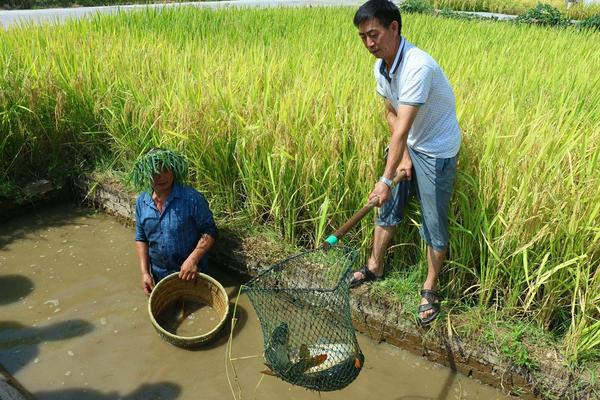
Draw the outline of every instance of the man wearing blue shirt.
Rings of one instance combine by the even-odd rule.
[[[140,263],[143,290],[148,295],[159,280],[172,273],[179,272],[179,278],[186,280],[195,279],[197,271],[204,272],[207,267],[207,253],[213,247],[217,234],[217,230],[207,202],[203,195],[193,188],[179,183],[172,168],[159,162],[158,169],[152,176],[152,193],[142,192],[136,200],[136,252]],[[169,150],[158,149],[153,151],[170,152]],[[175,153],[171,152],[172,157],[182,157]]]
[[[354,17],[354,23],[366,49],[378,59],[373,67],[377,93],[384,98],[386,109],[386,117],[390,132],[388,152],[382,176],[374,186],[369,198],[378,198],[380,208],[375,230],[373,249],[367,264],[354,274],[351,287],[383,278],[383,258],[397,226],[404,216],[404,207],[415,193],[419,200],[422,218],[421,235],[427,245],[428,274],[421,291],[421,298],[417,316],[421,324],[429,324],[438,316],[440,309],[440,296],[437,291],[438,277],[449,245],[448,224],[448,212],[456,170],[456,156],[459,150],[461,138],[456,115],[455,98],[448,80],[437,63],[430,55],[407,41],[401,34],[402,23],[399,10],[390,0],[369,0],[359,8]],[[408,179],[393,187],[392,182],[398,172],[406,174]]]

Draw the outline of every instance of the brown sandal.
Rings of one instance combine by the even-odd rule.
[[[421,289],[421,297],[425,299],[428,302],[425,304],[419,305],[418,309],[417,318],[418,322],[423,326],[430,324],[434,320],[436,319],[439,314],[440,310],[440,303],[441,297],[436,291],[425,289]],[[433,310],[432,314],[425,318],[421,318],[420,315],[421,313],[432,310]]]
[[[383,279],[383,274],[382,276],[378,276],[374,274],[374,273],[370,271],[367,265],[363,265],[363,266],[358,272],[362,273],[363,277],[358,279],[357,279],[353,277],[351,281],[349,286],[350,288],[354,288],[359,286],[365,283],[373,281],[378,281]]]

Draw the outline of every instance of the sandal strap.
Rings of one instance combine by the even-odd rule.
[[[426,299],[430,304],[433,303],[439,303],[439,302],[442,298],[437,291],[426,289],[422,289],[420,293],[422,298]]]
[[[375,280],[378,278],[374,273],[370,271],[367,265],[363,265],[363,267],[358,271],[362,273],[366,280],[370,281]]]
[[[429,303],[425,304],[419,305],[418,309],[418,313],[426,312],[427,311],[432,310],[435,312],[433,313],[439,312],[440,308],[440,304],[438,303]]]

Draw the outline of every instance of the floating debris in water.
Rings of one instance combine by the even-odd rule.
[[[40,359],[39,361],[39,358],[35,358],[33,362],[36,364],[39,363]]]
[[[72,357],[74,356],[74,355],[73,351],[69,350],[68,349],[67,354]]]
[[[54,313],[60,312],[62,310],[60,308],[56,308],[54,311]]]
[[[70,376],[71,375],[71,371],[67,371],[66,373],[65,371],[65,376]]]
[[[106,325],[107,321],[108,320],[104,317],[100,318],[100,321],[101,325]]]
[[[52,300],[48,300],[43,303],[44,304],[49,304],[55,307],[57,307],[59,304],[59,300],[57,299],[50,299]]]

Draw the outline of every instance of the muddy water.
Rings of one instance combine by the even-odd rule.
[[[165,309],[158,317],[157,321],[162,328],[173,334],[184,337],[193,337],[202,335],[207,333],[214,329],[221,320],[215,309],[203,303],[192,301],[186,301],[180,302],[178,301]]]
[[[120,399],[233,399],[226,373],[226,353],[227,335],[223,335],[211,346],[192,351],[176,348],[164,341],[155,333],[147,314],[147,299],[142,290],[133,244],[133,230],[122,226],[110,217],[71,207],[58,207],[0,225],[0,363],[39,399],[115,400]],[[242,295],[237,309],[239,321],[233,334],[232,357],[236,358],[230,380],[238,399],[453,399],[505,399],[500,392],[386,344],[376,344],[361,335],[358,339],[366,358],[365,367],[355,382],[341,391],[321,394],[294,387],[275,378],[262,375],[262,337],[256,316],[246,297]],[[224,271],[212,270],[211,274],[221,281],[232,298],[236,295],[239,282]]]

